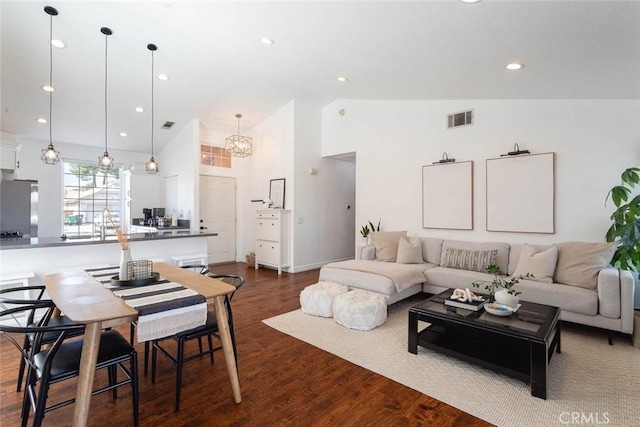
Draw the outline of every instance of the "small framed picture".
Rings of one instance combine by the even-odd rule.
[[[271,179],[270,182],[269,199],[271,202],[271,208],[276,209],[284,209],[285,203],[285,178],[278,179]]]

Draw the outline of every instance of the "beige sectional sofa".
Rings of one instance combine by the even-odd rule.
[[[630,272],[614,268],[609,265],[615,248],[609,243],[566,242],[548,246],[491,242],[471,242],[424,237],[418,238],[406,237],[406,231],[386,233],[373,233],[374,244],[362,247],[360,259],[327,264],[320,270],[320,280],[341,283],[353,288],[362,289],[383,294],[389,305],[419,292],[438,293],[449,288],[472,288],[473,281],[491,281],[493,276],[483,272],[487,262],[495,264],[510,275],[532,273],[536,279],[522,281],[516,285],[521,300],[560,307],[562,320],[629,334],[633,331],[634,278]],[[483,292],[482,287],[475,291]]]

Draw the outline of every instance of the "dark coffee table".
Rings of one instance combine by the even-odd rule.
[[[430,298],[423,303],[409,309],[408,326],[408,351],[416,355],[418,345],[519,379],[530,384],[532,396],[546,399],[548,366],[554,351],[561,352],[561,325],[559,308],[535,303],[521,302],[522,306],[516,313],[505,317],[495,316],[482,309],[478,312],[444,305],[444,299],[451,295],[451,289]],[[418,320],[430,323],[426,328],[418,331]]]

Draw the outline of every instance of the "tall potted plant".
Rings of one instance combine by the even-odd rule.
[[[621,176],[621,184],[612,188],[607,195],[605,202],[611,197],[616,209],[611,216],[612,224],[605,235],[608,242],[619,242],[612,261],[612,265],[618,265],[623,269],[637,272],[640,264],[640,193],[632,197],[633,190],[636,185],[640,184],[640,168],[636,167],[625,169]]]

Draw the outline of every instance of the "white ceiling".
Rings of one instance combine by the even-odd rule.
[[[155,81],[155,139],[156,153],[193,117],[212,129],[236,133],[235,113],[242,113],[241,134],[293,99],[324,105],[336,99],[430,99],[617,98],[640,99],[640,1],[509,1],[485,0],[477,4],[465,4],[457,0],[433,1],[291,1],[118,1],[1,1],[1,74],[2,131],[48,139],[48,126],[35,123],[36,117],[48,117],[48,95],[39,88],[49,80],[49,16],[42,10],[47,4],[58,9],[59,15],[53,18],[54,37],[63,39],[68,47],[53,50],[54,83],[53,140],[98,146],[104,146],[104,38],[99,29],[105,25],[115,32],[109,39],[109,72],[108,147],[147,152],[150,148],[151,56],[145,45],[155,43],[158,47],[155,58],[156,72],[170,75],[168,82]],[[507,72],[502,66],[511,61],[521,61],[527,66],[519,72]],[[172,131],[158,129],[167,120],[177,122]],[[263,35],[276,41],[272,46],[264,46],[259,40]],[[348,83],[336,82],[337,75],[349,77]],[[132,111],[139,104],[147,110],[142,114]],[[125,139],[117,135],[123,130],[130,134]]]

